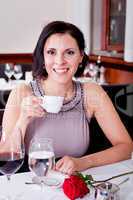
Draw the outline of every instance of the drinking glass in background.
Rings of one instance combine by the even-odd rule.
[[[21,65],[14,65],[14,74],[13,74],[16,80],[18,80],[23,76],[22,67]]]
[[[14,65],[11,63],[6,63],[5,66],[4,72],[5,74],[8,78],[8,83],[11,83],[11,77],[13,76],[14,72]]]
[[[29,151],[29,161],[28,159],[29,164],[29,168],[36,176],[40,178],[40,183],[48,185],[54,185],[54,182],[47,177],[49,171],[52,170],[55,164],[55,156],[53,147],[53,143],[52,139],[48,138],[33,138],[30,144]]]
[[[92,82],[97,82],[98,80],[97,81],[98,77],[98,73],[99,69],[97,65],[90,63],[88,66],[88,71],[92,80]]]
[[[9,184],[11,181],[11,175],[12,175],[22,166],[24,159],[25,152],[23,139],[21,130],[17,128],[15,129],[11,132],[10,131],[6,132],[1,126],[0,129],[0,173],[1,173],[6,176]],[[14,200],[13,196],[12,191],[9,191],[10,185],[8,187],[7,185],[8,191],[6,194],[2,195],[2,190],[0,194],[0,199],[5,200]],[[8,197],[7,195],[8,192]]]

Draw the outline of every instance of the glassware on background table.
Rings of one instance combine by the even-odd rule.
[[[49,171],[52,170],[55,164],[55,157],[54,152],[52,139],[48,138],[33,138],[30,144],[29,151],[29,168],[36,176],[40,178],[40,183],[45,184],[51,186],[56,184],[56,180],[52,179],[47,177]]]
[[[89,73],[92,80],[92,82],[97,82],[98,80],[97,81],[98,75],[98,73],[99,69],[97,65],[95,64],[90,63],[87,68]]]
[[[8,78],[8,82],[11,83],[11,77],[13,76],[14,72],[14,65],[11,63],[6,63],[5,66],[4,72],[5,74]]]
[[[22,67],[21,65],[14,65],[14,74],[13,74],[16,80],[18,80],[23,76]]]
[[[16,128],[11,132],[9,131],[6,133],[4,129],[1,126],[0,128],[0,136],[1,134],[0,141],[0,173],[7,176],[8,183],[11,183],[11,175],[12,175],[19,170],[22,165],[23,164],[25,152],[23,139],[22,134],[20,129]],[[0,200],[12,200],[16,199],[12,197],[12,191],[7,191],[7,192],[4,196],[0,194]],[[7,195],[8,193],[8,197]],[[9,187],[10,189],[10,186]]]

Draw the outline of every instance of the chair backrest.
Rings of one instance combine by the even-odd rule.
[[[122,84],[120,85],[106,85],[102,86],[103,88],[107,93],[111,99],[121,119],[129,133],[132,139],[133,139],[133,84]],[[111,146],[111,144],[105,136],[103,132],[99,126],[95,118],[92,118],[90,124],[90,145],[88,150],[87,153],[93,153],[98,151],[103,150]]]
[[[117,85],[107,86],[103,86],[103,87],[110,97],[121,119],[128,131],[131,137],[133,138],[133,84],[124,84],[122,85]]]

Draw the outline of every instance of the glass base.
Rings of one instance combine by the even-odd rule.
[[[47,178],[43,178],[43,183],[48,186],[53,186],[57,187],[61,186],[61,182],[58,180],[54,178],[50,178],[46,177]]]
[[[57,187],[61,187],[62,183],[62,181],[55,178],[49,177],[38,177],[36,176],[32,178],[32,182],[36,184],[42,185],[43,187],[43,185]]]

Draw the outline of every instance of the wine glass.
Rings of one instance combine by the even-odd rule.
[[[18,80],[23,76],[22,67],[21,65],[14,65],[14,74],[13,74],[16,80]]]
[[[50,186],[51,185],[55,185],[56,180],[53,180],[47,176],[50,170],[54,168],[55,162],[55,156],[53,148],[53,144],[52,139],[48,138],[33,138],[30,143],[29,150],[29,158],[28,160],[29,164],[29,168],[39,179],[40,177],[40,184],[45,184]]]
[[[88,69],[88,71],[92,79],[92,82],[97,82],[97,80],[98,70],[99,70],[97,65],[95,65],[91,63],[90,62]]]
[[[8,82],[10,85],[11,81],[11,77],[13,76],[14,72],[14,65],[11,63],[6,63],[5,66],[4,72],[5,74],[8,78]]]
[[[19,128],[15,128],[12,132],[4,130],[1,126],[0,129],[0,173],[1,173],[6,176],[9,184],[11,181],[11,175],[15,173],[22,165],[24,160],[24,157],[25,153],[23,140],[21,131]],[[13,200],[12,196],[12,192],[11,194],[9,190],[8,193],[8,197],[7,195],[1,196],[1,193],[0,195],[0,199],[3,200]]]

